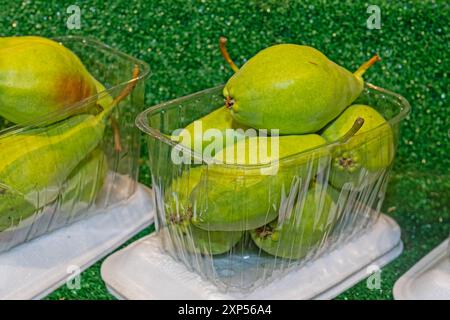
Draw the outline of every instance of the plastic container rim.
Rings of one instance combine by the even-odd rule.
[[[136,126],[145,133],[167,144],[177,148],[186,154],[196,159],[200,159],[203,163],[208,165],[213,164],[217,164],[222,166],[236,169],[263,168],[271,166],[275,163],[288,161],[297,157],[300,155],[308,155],[322,150],[341,146],[343,143],[339,140],[327,143],[280,159],[267,164],[250,164],[246,165],[238,164],[228,164],[213,158],[209,157],[205,159],[202,155],[195,151],[170,139],[170,138],[161,133],[159,129],[154,128],[149,125],[147,120],[149,115],[156,114],[169,105],[180,99],[191,99],[222,88],[225,85],[221,85],[204,90],[159,104],[149,108],[140,113],[136,119]],[[394,116],[386,121],[391,127],[403,120],[410,111],[411,107],[408,101],[403,96],[374,85],[370,83],[366,83],[365,86],[371,89],[393,97],[399,101],[401,105],[400,111]],[[383,124],[365,132],[358,136],[366,135],[368,136],[385,125]],[[349,143],[354,139],[352,137],[345,143]]]

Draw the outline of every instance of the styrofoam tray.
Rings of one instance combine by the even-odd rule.
[[[222,293],[216,286],[189,270],[183,265],[161,251],[156,234],[150,235],[113,254],[104,261],[101,271],[102,277],[111,293],[121,299],[331,299],[370,275],[368,266],[374,266],[381,267],[396,258],[402,251],[403,247],[400,237],[400,229],[394,220],[382,214],[377,223],[357,238],[309,264],[296,270],[262,288],[257,289],[249,294],[235,293]]]
[[[105,256],[141,230],[153,223],[154,209],[152,191],[144,186],[138,185],[136,192],[126,201],[107,209],[108,212],[95,215],[57,230],[16,247],[7,252],[0,254],[0,299],[38,299],[45,296],[66,282],[69,276],[73,275],[74,270],[84,270]]]
[[[393,290],[394,298],[398,300],[450,300],[450,259],[448,251],[449,240],[446,240],[423,258],[400,278],[396,282]]]

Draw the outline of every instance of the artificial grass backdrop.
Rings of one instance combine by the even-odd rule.
[[[391,290],[395,280],[425,254],[448,236],[449,170],[449,83],[449,6],[447,1],[378,1],[371,3],[360,1],[291,1],[283,0],[263,1],[235,0],[217,1],[156,0],[144,1],[119,1],[17,1],[1,2],[0,7],[0,35],[40,35],[50,37],[62,35],[79,35],[93,37],[111,46],[148,62],[153,70],[147,84],[147,106],[223,83],[231,76],[231,71],[221,58],[218,48],[218,38],[222,35],[229,37],[229,52],[239,66],[261,49],[276,43],[287,42],[311,45],[324,52],[329,58],[351,70],[355,69],[376,51],[384,60],[372,68],[365,76],[368,81],[405,96],[412,105],[412,112],[404,122],[398,155],[385,206],[402,227],[405,250],[402,256],[382,270],[382,290],[369,290],[363,282],[339,297],[347,299],[358,298],[392,298]],[[74,291],[62,288],[50,295],[50,299],[91,298],[110,298],[99,276],[99,263],[82,274],[82,290]],[[81,30],[70,30],[65,26],[69,14],[65,11],[73,3],[81,7]],[[377,4],[381,10],[381,29],[369,30],[365,24],[370,15],[366,11],[369,4]],[[141,174],[141,182],[150,184],[149,170],[144,164]]]

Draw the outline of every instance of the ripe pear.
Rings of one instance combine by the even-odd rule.
[[[191,202],[194,206],[192,221],[198,227],[206,230],[219,231],[237,231],[250,230],[263,226],[277,217],[279,207],[281,199],[289,194],[291,187],[294,182],[304,183],[312,179],[317,172],[323,169],[322,160],[327,158],[327,153],[322,149],[306,152],[301,156],[293,156],[296,154],[310,149],[314,149],[324,144],[325,140],[318,135],[312,135],[271,137],[248,137],[229,146],[218,152],[214,157],[219,163],[210,165],[204,168],[204,176],[194,189],[191,195]],[[270,152],[274,143],[278,144],[278,152]],[[253,156],[259,153],[259,157],[256,160]]]
[[[202,173],[201,167],[197,167],[183,173],[181,177],[174,180],[171,186],[165,196],[166,228],[162,228],[162,235],[163,239],[168,241],[177,250],[187,250],[188,252],[209,255],[221,254],[227,252],[241,239],[243,232],[239,231],[225,232],[227,231],[208,231],[198,228],[191,223],[192,211],[192,206],[189,202],[189,195],[194,187],[200,181]]]
[[[62,186],[56,201],[49,205],[56,205],[57,209],[51,218],[51,222],[49,226],[49,231],[59,228],[73,222],[77,221],[90,213],[89,209],[97,210],[94,205],[105,183],[108,167],[106,156],[102,149],[97,147],[73,170]]]
[[[80,213],[88,210],[95,200],[101,189],[105,180],[107,171],[107,161],[106,156],[100,148],[97,148],[82,161],[78,165],[72,172],[62,186],[58,198],[58,210],[52,219],[52,228],[56,228],[75,220]],[[4,189],[0,200],[0,232],[16,225],[32,215],[39,211],[29,202],[24,200],[23,195],[8,189]],[[6,214],[9,210],[10,214]]]
[[[35,206],[31,202],[25,201],[23,195],[19,192],[7,186],[0,183],[0,232],[1,232],[15,226],[27,218],[33,215],[37,210]]]
[[[14,123],[22,123],[32,121],[47,116],[50,122],[55,122],[75,113],[85,113],[95,106],[95,101],[91,101],[84,106],[73,110],[64,110],[68,107],[72,106],[98,93],[93,79],[80,60],[75,54],[61,44],[45,38],[32,36],[0,38],[0,115]]]
[[[187,252],[208,255],[213,255],[222,254],[230,251],[239,241],[242,237],[243,233],[242,231],[233,231],[229,232],[225,231],[207,231],[199,228],[187,221],[181,221],[183,222],[172,223],[168,225],[168,228],[164,229],[162,233],[166,240],[170,239],[170,243],[174,246],[176,250],[186,250]]]
[[[88,207],[100,189],[106,174],[106,161],[105,156],[101,150],[97,148],[86,159],[82,160],[63,183],[62,180],[73,165],[72,160],[78,161],[78,156],[83,154],[85,148],[91,145],[89,139],[94,139],[96,144],[102,136],[103,124],[92,123],[94,127],[99,126],[99,131],[94,130],[85,136],[90,138],[85,141],[82,136],[73,141],[81,142],[82,146],[76,156],[66,163],[68,170],[62,166],[52,165],[50,154],[60,152],[57,142],[59,133],[60,139],[65,140],[65,144],[70,145],[72,136],[78,124],[80,133],[84,130],[83,121],[89,122],[96,117],[89,115],[80,115],[71,118],[57,124],[51,125],[45,128],[30,129],[11,135],[7,133],[0,137],[0,147],[2,151],[0,157],[5,165],[10,161],[9,166],[15,169],[13,174],[8,174],[8,170],[2,167],[0,171],[0,232],[17,225],[57,199],[59,193],[61,202],[58,215],[55,219],[59,219],[62,214],[76,209],[79,211]],[[112,97],[108,95],[102,95],[97,103],[107,110],[113,103]],[[98,171],[93,172],[96,161],[103,164]],[[105,90],[102,84],[94,79],[100,92]],[[47,169],[53,173],[44,178],[48,163],[52,167]],[[59,161],[64,161],[64,156],[58,155]],[[27,198],[36,191],[36,197]],[[25,182],[24,186],[19,183],[23,178]],[[38,177],[37,173],[43,172],[42,177]],[[45,178],[45,182],[42,185],[39,181]],[[7,175],[11,176],[12,180],[8,181]],[[61,179],[57,178],[58,173],[63,177]],[[95,178],[97,183],[92,184]],[[2,170],[7,170],[4,174]],[[36,151],[32,147],[36,147]]]
[[[171,183],[170,187],[164,192],[164,201],[165,217],[167,221],[182,221],[189,220],[192,215],[192,204],[190,201],[190,195],[194,188],[200,181],[204,172],[204,166],[199,166],[197,167],[193,167],[183,172],[180,177],[175,178]]]
[[[140,70],[136,67],[133,74],[134,81],[130,82],[114,100],[109,105],[105,105],[102,112],[96,115],[86,114],[75,115],[64,120],[45,127],[27,127],[8,132],[0,136],[0,227],[8,228],[16,225],[56,199],[60,192],[64,182],[83,159],[99,145],[103,138],[107,123],[112,111],[122,99],[126,97],[134,88]]]
[[[53,200],[58,193],[61,185],[75,167],[97,146],[103,135],[104,127],[96,117],[91,115],[77,115],[63,121],[44,128],[30,129],[0,138],[0,147],[2,151],[0,155],[0,183],[12,188],[34,203],[39,207],[48,199]]]
[[[82,211],[89,209],[97,197],[104,184],[108,169],[107,159],[105,154],[98,146],[73,170],[63,185],[61,193],[61,211],[71,213],[72,217]]]
[[[330,175],[330,181],[333,186],[337,188],[341,188],[345,185],[354,188],[360,188],[376,180],[391,163],[393,159],[395,150],[393,132],[388,122],[372,107],[365,105],[356,104],[347,108],[338,118],[328,125],[322,133],[322,137],[328,142],[336,141],[343,138],[351,129],[356,119],[361,118],[365,121],[358,131],[348,141],[341,144],[333,151],[333,157]]]
[[[335,224],[337,217],[335,213],[335,205],[327,192],[324,188],[319,192],[313,188],[308,190],[305,194],[300,194],[298,201],[291,212],[284,217],[280,217],[266,225],[254,230],[250,231],[251,236],[255,244],[262,250],[272,255],[283,258],[290,259],[298,259],[302,258],[315,248],[317,248],[329,233]]]
[[[221,45],[222,52],[236,73],[228,80],[223,90],[227,106],[231,111],[233,118],[240,123],[259,129],[279,129],[280,135],[315,133],[336,117],[359,96],[363,89],[364,83],[362,74],[378,59],[377,55],[365,63],[354,73],[350,72],[327,58],[323,53],[309,46],[290,44],[275,45],[261,51],[249,60],[239,69],[231,62],[227,53],[222,39]]]
[[[96,91],[98,95],[96,104],[97,103],[103,110],[108,108],[108,106],[112,105],[114,100],[105,87],[102,83],[93,77],[92,76],[92,81],[93,81],[96,88]]]
[[[214,156],[215,153],[227,145],[243,139],[245,136],[245,131],[248,127],[238,124],[233,118],[225,106],[224,106],[215,110],[201,118],[191,123],[182,130],[179,134],[181,138],[181,144],[201,154],[211,145],[209,156]],[[214,148],[215,139],[219,139],[222,141]]]

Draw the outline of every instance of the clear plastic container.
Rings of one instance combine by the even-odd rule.
[[[107,207],[118,204],[132,196],[136,189],[139,169],[140,139],[139,131],[134,127],[134,119],[144,106],[144,80],[150,73],[149,66],[145,63],[96,41],[80,37],[63,37],[55,39],[74,52],[81,60],[89,71],[107,89],[97,94],[66,108],[64,114],[60,112],[20,125],[13,125],[2,119],[0,123],[4,128],[0,133],[0,220],[0,252],[5,251],[19,244],[88,216],[106,212]],[[97,121],[98,115],[80,115],[77,111],[97,102],[101,105],[109,105],[132,82],[136,84],[131,93],[116,106],[112,113],[112,117],[106,117],[104,121]],[[51,119],[65,119],[51,125]],[[137,78],[133,71],[137,65],[139,71]],[[119,184],[121,192],[117,192]]]
[[[247,165],[225,164],[214,158],[207,158],[176,143],[169,138],[175,129],[182,128],[223,105],[222,86],[213,88],[152,107],[140,114],[136,122],[138,127],[147,134],[153,185],[156,196],[156,224],[163,249],[173,257],[215,284],[222,290],[249,291],[283,275],[293,268],[298,268],[357,236],[376,221],[383,201],[399,135],[399,123],[409,113],[410,106],[403,97],[367,83],[363,92],[356,102],[370,105],[376,109],[388,120],[388,124],[354,136],[347,140],[334,142],[280,159],[277,173],[261,175],[261,169],[271,169],[270,165]],[[362,166],[350,177],[332,170],[336,157],[347,150],[358,151]],[[193,160],[179,164],[173,163],[171,155],[175,147]],[[331,181],[339,181],[339,187],[331,187]],[[385,150],[378,153],[372,150]],[[380,163],[387,164],[377,168]]]

